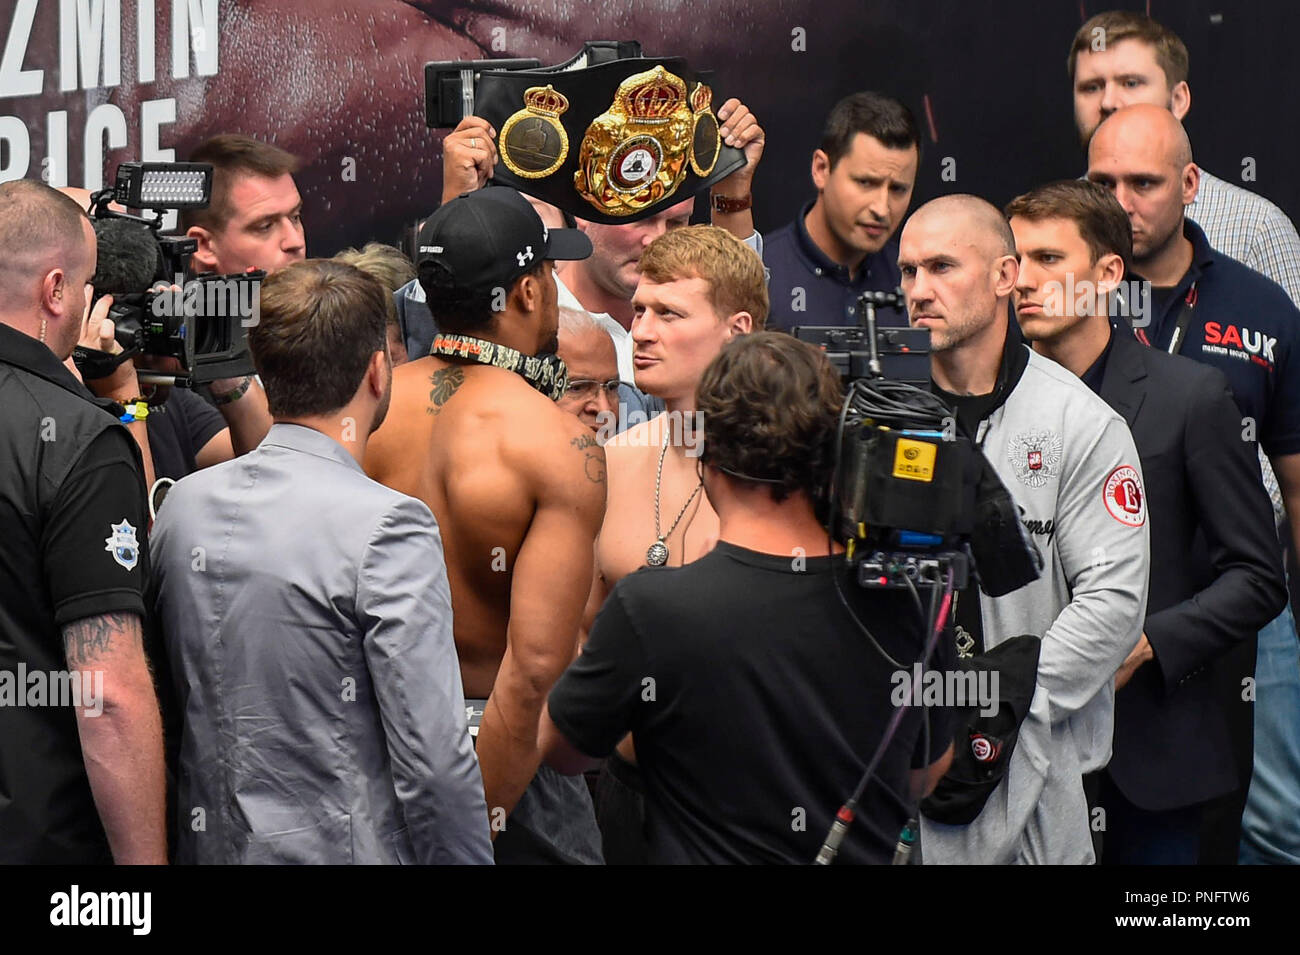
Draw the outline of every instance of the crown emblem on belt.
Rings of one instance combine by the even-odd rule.
[[[569,101],[563,94],[555,90],[550,84],[545,87],[533,87],[526,90],[523,98],[526,108],[531,111],[554,117],[558,117],[568,109]]]
[[[616,95],[616,108],[620,107],[628,116],[631,122],[638,124],[655,124],[667,122],[684,103],[686,98],[685,84],[681,79],[659,66],[650,71],[632,77],[622,83]]]

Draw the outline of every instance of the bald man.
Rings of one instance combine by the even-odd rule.
[[[145,484],[152,495],[157,477],[174,482],[199,469],[227,461],[258,446],[272,424],[264,390],[255,376],[214,380],[206,387],[216,400],[211,405],[192,390],[153,383],[141,383],[139,372],[173,376],[185,370],[179,358],[139,353],[104,378],[82,378],[92,394],[127,406],[142,398],[151,410],[147,417],[127,424],[143,455]],[[107,313],[113,302],[107,293],[95,304],[77,344],[89,349],[120,355],[122,348],[115,339],[115,328]],[[91,191],[76,186],[57,189],[91,213]],[[118,243],[112,254],[120,259],[131,247],[121,247],[122,232],[108,233],[104,244]],[[111,285],[99,289],[110,294],[123,290]],[[110,210],[126,212],[118,203],[110,203]],[[96,269],[96,283],[104,276]]]
[[[1133,105],[1113,113],[1098,128],[1090,143],[1088,178],[1110,189],[1128,214],[1133,230],[1134,268],[1151,286],[1149,316],[1135,334],[1145,343],[1216,367],[1226,375],[1242,416],[1242,439],[1258,443],[1273,470],[1284,504],[1292,542],[1300,554],[1300,313],[1279,285],[1212,247],[1201,228],[1183,213],[1198,191],[1200,176],[1184,129],[1169,111],[1153,105]],[[1247,835],[1243,857],[1251,861],[1300,864],[1300,723],[1300,648],[1289,608],[1260,634],[1257,672],[1253,640],[1222,660],[1222,696],[1240,724],[1238,750],[1242,787],[1250,786],[1250,808],[1242,824]],[[1241,688],[1248,679],[1255,684],[1254,732],[1271,742],[1251,755],[1249,699],[1243,700]],[[1230,842],[1234,823],[1219,841]]]
[[[1146,603],[1149,550],[1139,459],[1125,421],[1064,368],[1035,353],[1008,332],[1008,302],[1019,274],[1014,238],[1001,213],[980,198],[958,195],[935,200],[919,208],[902,231],[899,263],[910,322],[931,330],[933,390],[953,411],[963,432],[977,443],[1023,511],[1022,519],[1045,561],[1040,579],[996,600],[968,589],[957,599],[956,624],[986,650],[1022,633],[1042,638],[1035,692],[1012,753],[986,765],[1002,777],[973,821],[956,825],[929,802],[922,818],[922,852],[925,863],[989,863],[1091,864],[1095,859],[1082,777],[1110,760],[1115,673],[1139,639]]]
[[[138,450],[117,417],[123,409],[101,407],[65,367],[87,319],[87,288],[96,263],[96,239],[89,220],[75,201],[36,181],[15,181],[0,185],[0,409],[0,442],[6,464],[0,475],[0,653],[6,667],[45,675],[51,693],[43,700],[0,707],[0,863],[89,864],[109,862],[158,864],[166,862],[164,772],[160,714],[142,641],[149,562],[145,534],[148,519]]]

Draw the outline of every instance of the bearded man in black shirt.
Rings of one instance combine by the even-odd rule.
[[[570,775],[594,766],[630,731],[646,787],[646,833],[651,863],[809,863],[814,859],[837,809],[854,789],[890,718],[893,665],[871,646],[838,597],[834,578],[884,651],[908,663],[923,656],[923,627],[906,592],[859,591],[848,577],[841,547],[830,547],[817,512],[831,475],[842,388],[820,351],[780,333],[757,333],[733,339],[703,374],[696,397],[704,422],[703,485],[720,521],[719,543],[710,554],[679,568],[644,568],[620,580],[601,610],[582,653],[551,691],[538,736],[546,763]],[[952,712],[917,710],[906,715],[882,759],[838,856],[841,862],[887,862],[917,799],[930,791],[951,762]],[[930,719],[928,750],[923,722]]]

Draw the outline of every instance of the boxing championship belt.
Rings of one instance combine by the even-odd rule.
[[[604,224],[621,224],[647,218],[710,187],[746,163],[742,151],[722,144],[709,86],[679,58],[632,57],[588,66],[586,49],[562,65],[536,70],[482,72],[475,91],[476,114],[488,120],[498,132],[498,161],[493,178],[583,219]]]

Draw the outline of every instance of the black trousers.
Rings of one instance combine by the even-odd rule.
[[[644,787],[638,769],[614,753],[602,765],[595,792],[595,807],[597,822],[601,832],[603,852],[607,865],[644,865],[648,863],[648,853],[645,833]]]

